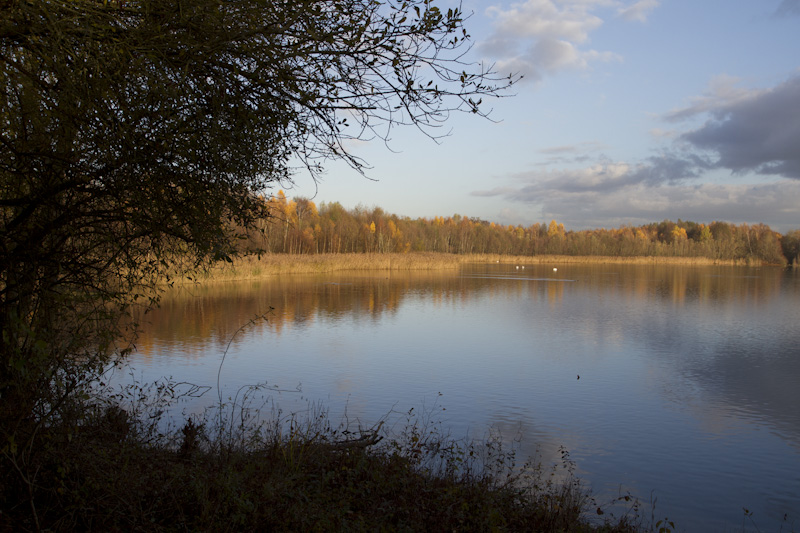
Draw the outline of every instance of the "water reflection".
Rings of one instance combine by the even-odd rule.
[[[510,441],[524,434],[522,454],[538,451],[548,460],[558,460],[558,446],[567,446],[582,473],[597,490],[616,493],[620,486],[646,496],[655,489],[666,514],[696,529],[741,527],[741,506],[757,509],[758,518],[800,514],[800,414],[796,399],[800,373],[800,279],[797,272],[766,268],[575,265],[544,266],[470,265],[460,273],[366,273],[284,277],[262,282],[214,284],[178,290],[165,296],[161,308],[140,318],[147,326],[138,340],[134,364],[155,375],[172,375],[201,384],[214,384],[221,356],[231,341],[223,376],[227,387],[266,381],[290,388],[302,382],[303,394],[279,398],[297,410],[307,401],[319,401],[368,422],[393,411],[441,400],[443,420],[457,437],[469,433],[480,437],[492,425]],[[236,334],[253,316],[266,313],[268,318]],[[775,523],[763,518],[762,530]]]

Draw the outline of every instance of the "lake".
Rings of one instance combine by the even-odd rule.
[[[301,411],[311,405],[326,407],[335,421],[343,414],[368,426],[387,415],[414,409],[428,413],[455,435],[483,439],[491,428],[510,442],[519,439],[519,456],[538,454],[545,461],[558,461],[560,446],[567,448],[580,476],[601,501],[628,491],[644,501],[648,518],[655,498],[654,519],[669,517],[683,531],[800,530],[800,272],[776,268],[604,265],[537,265],[477,264],[446,272],[358,272],[284,277],[255,282],[219,283],[174,290],[164,297],[161,308],[145,316],[146,324],[130,362],[136,379],[148,381],[164,376],[213,388],[190,409],[216,401],[218,371],[223,395],[230,398],[243,386],[261,383],[287,391],[270,393],[285,412]],[[246,325],[254,316],[266,313],[268,320]]]

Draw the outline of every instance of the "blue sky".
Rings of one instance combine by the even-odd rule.
[[[779,232],[800,228],[800,0],[533,0],[510,2],[465,0],[463,10],[473,14],[466,24],[474,43],[469,59],[494,63],[499,71],[525,74],[513,97],[488,101],[494,123],[471,115],[454,115],[446,125],[451,134],[437,143],[413,128],[393,130],[389,148],[381,142],[353,144],[353,153],[371,165],[367,179],[342,164],[331,164],[319,185],[300,172],[287,195],[314,197],[314,202],[338,201],[350,209],[359,204],[414,218],[458,214],[506,224],[530,224],[555,220],[574,230],[681,219],[701,222],[766,223]]]

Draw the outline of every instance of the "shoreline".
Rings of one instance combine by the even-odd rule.
[[[236,258],[233,262],[214,265],[194,276],[192,281],[226,281],[260,279],[283,274],[306,274],[345,271],[379,270],[388,271],[423,271],[456,269],[467,263],[542,264],[619,264],[642,265],[725,266],[767,266],[763,263],[750,260],[721,260],[702,257],[638,256],[625,257],[613,256],[578,256],[556,255],[518,256],[491,254],[470,254],[462,255],[432,252],[413,252],[409,253],[361,253],[304,255],[300,254],[265,254],[259,257],[253,255]]]

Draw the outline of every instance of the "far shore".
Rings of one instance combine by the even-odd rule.
[[[282,274],[300,274],[366,270],[407,271],[439,270],[456,269],[466,263],[508,263],[521,265],[546,264],[578,264],[691,265],[699,266],[714,265],[743,266],[761,266],[745,260],[719,260],[703,257],[640,257],[539,255],[535,256],[516,256],[492,254],[472,254],[462,255],[427,252],[412,253],[360,253],[303,255],[291,254],[265,254],[259,257],[254,255],[237,258],[232,262],[216,265],[197,277],[196,281],[225,281],[259,279]]]

